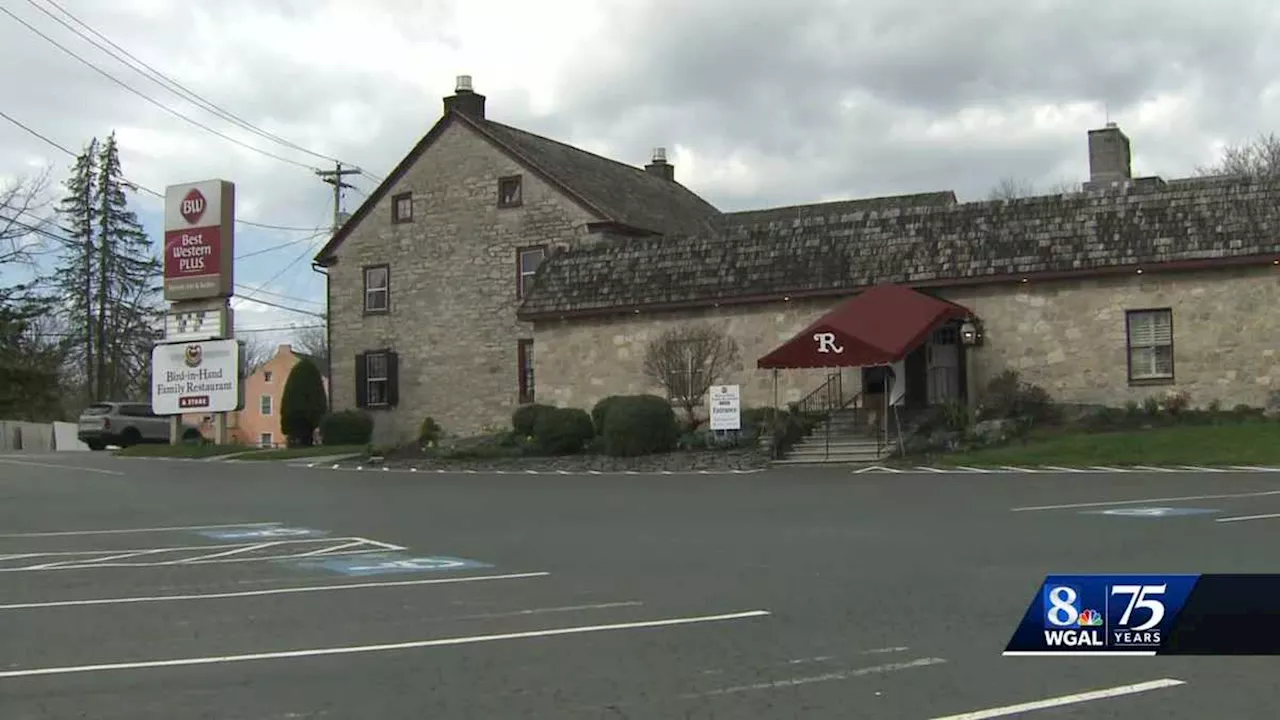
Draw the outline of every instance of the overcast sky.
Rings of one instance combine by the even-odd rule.
[[[118,132],[126,176],[152,189],[216,176],[236,182],[241,219],[312,230],[238,229],[238,255],[296,241],[238,264],[240,294],[273,280],[259,299],[322,312],[323,282],[309,267],[323,236],[306,240],[329,222],[332,196],[313,171],[339,157],[381,179],[435,121],[457,74],[471,74],[495,119],[639,165],[655,146],[667,146],[679,180],[724,210],[897,193],[953,189],[965,200],[979,200],[1005,176],[1043,188],[1086,177],[1086,130],[1116,120],[1133,141],[1135,173],[1182,177],[1217,158],[1220,147],[1272,131],[1280,117],[1279,4],[1265,0],[1120,0],[949,0],[464,0],[56,0],[4,0],[1,7],[169,110],[161,109],[73,58],[0,10],[0,110],[73,151],[93,137]],[[298,147],[256,135],[148,80],[41,11],[41,7],[101,44],[106,42],[58,11],[59,6],[124,50],[213,104]],[[72,158],[0,118],[0,177],[20,176],[52,163],[60,180]],[[315,323],[314,317],[242,302],[237,315],[241,328]],[[159,200],[140,194],[136,208],[158,238]],[[176,113],[278,158],[254,152],[180,118]],[[376,182],[363,176],[354,182],[367,193]],[[346,200],[349,212],[363,199],[357,192]]]

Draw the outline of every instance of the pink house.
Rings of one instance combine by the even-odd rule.
[[[323,379],[324,367],[317,358],[293,351],[289,344],[280,344],[272,357],[245,380],[245,402],[243,410],[230,414],[228,418],[228,430],[231,443],[264,447],[283,447],[288,440],[281,429],[279,412],[285,384],[292,368],[303,358],[309,358],[320,368],[327,394],[328,390],[328,379]],[[214,435],[211,420],[199,415],[187,416],[187,421],[200,426],[204,435],[210,439]]]

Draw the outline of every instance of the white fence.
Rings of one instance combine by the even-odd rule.
[[[13,452],[88,451],[87,446],[77,440],[77,425],[73,423],[58,422],[48,423],[35,423],[16,421],[0,420],[0,452]]]

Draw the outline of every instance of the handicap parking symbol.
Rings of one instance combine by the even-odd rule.
[[[410,556],[399,553],[370,553],[299,561],[293,564],[300,567],[325,570],[351,576],[362,576],[398,573],[423,572],[433,572],[493,567],[488,564],[461,558],[438,556]]]
[[[1215,509],[1162,507],[1134,507],[1130,508],[1112,508],[1104,510],[1086,511],[1092,514],[1098,514],[1116,516],[1156,518],[1205,514],[1219,512]]]
[[[309,528],[291,527],[261,527],[259,528],[243,528],[202,531],[198,534],[217,540],[249,540],[310,537],[326,536],[328,532]]]

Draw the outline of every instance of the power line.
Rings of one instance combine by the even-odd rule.
[[[302,242],[306,242],[314,239],[322,235],[328,234],[329,230],[322,230],[316,229],[315,233],[311,235],[299,238],[236,256],[235,260],[241,260],[279,250]]]
[[[315,300],[310,300],[282,294],[266,290],[262,288],[253,288],[249,286],[238,283],[236,283],[236,287],[244,290],[248,290],[286,300],[308,304],[323,305],[323,302]]]
[[[156,68],[137,57],[67,10],[54,0],[45,0],[49,5],[56,9],[76,24],[149,72],[145,72],[106,48],[32,0],[26,0],[29,4],[96,47],[145,77],[216,115],[264,138],[323,160],[338,162],[336,158],[316,152],[263,129],[209,101]]]
[[[0,6],[0,11],[62,51],[109,80],[158,108],[228,141],[250,150],[271,158],[306,169],[315,170],[313,166],[290,159],[250,145],[208,126],[169,107],[140,91],[89,61],[47,35],[6,8]]]
[[[323,319],[327,319],[325,314],[313,311],[296,308],[255,298],[250,295],[246,296],[235,296],[231,299],[238,299],[244,301],[284,310],[300,314],[307,315]]]
[[[49,145],[72,157],[78,157],[77,153],[46,136],[1,110],[0,117]],[[316,227],[302,227],[268,224],[236,218],[235,223],[269,229],[302,232],[316,232]],[[125,178],[124,181],[135,188],[163,200],[164,194],[132,181]]]

